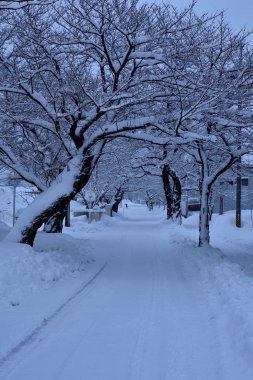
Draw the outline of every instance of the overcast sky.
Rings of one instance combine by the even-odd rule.
[[[201,13],[210,12],[212,13],[218,10],[225,10],[226,12],[227,19],[231,24],[235,30],[237,30],[245,26],[252,31],[253,27],[253,0],[198,0],[198,3],[196,7]],[[188,1],[184,0],[173,0],[172,2],[179,7],[181,7],[189,3]]]
[[[200,13],[214,13],[218,10],[226,10],[226,16],[227,20],[231,25],[236,32],[243,27],[246,26],[248,30],[253,30],[253,0],[199,0],[196,8]],[[192,1],[184,0],[172,0],[171,2],[179,8],[181,8],[190,3]],[[162,0],[157,0],[155,1],[159,2]]]

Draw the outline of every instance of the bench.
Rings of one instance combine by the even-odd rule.
[[[74,214],[73,212],[74,217],[82,216],[86,216],[88,219],[88,223],[92,223],[90,222],[94,220],[96,221],[100,221],[103,213],[106,212],[102,209],[84,209],[86,210],[74,211]]]

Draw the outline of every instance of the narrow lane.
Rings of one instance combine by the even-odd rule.
[[[54,319],[25,353],[20,353],[4,378],[10,380],[70,380],[74,379],[103,380],[226,380],[220,360],[220,348],[217,327],[211,316],[206,295],[198,276],[197,269],[179,253],[183,248],[178,239],[174,239],[177,230],[160,222],[159,218],[140,207],[127,210],[128,220],[121,220],[117,227],[113,227],[113,235],[102,231],[94,238],[93,247],[97,255],[103,254],[103,250],[110,250],[112,255],[106,267],[90,287],[81,294]]]

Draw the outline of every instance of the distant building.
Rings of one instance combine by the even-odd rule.
[[[218,179],[212,189],[212,197],[211,201],[213,205],[213,212],[218,214],[222,207],[223,212],[236,209],[236,190],[237,174],[231,169]],[[242,168],[241,179],[241,209],[253,209],[253,166],[246,166]],[[200,193],[196,190],[189,190],[187,191],[183,191],[183,200],[187,199],[188,203],[188,211],[199,211],[200,207]]]
[[[234,178],[229,181],[224,181],[221,179],[216,187],[216,192],[214,200],[214,208],[213,212],[218,213],[220,209],[220,202],[223,202],[223,211],[236,210],[236,178]],[[249,172],[247,177],[244,172],[244,174],[241,178],[241,209],[253,209],[253,173]]]

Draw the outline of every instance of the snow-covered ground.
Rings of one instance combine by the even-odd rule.
[[[215,248],[206,250],[197,248],[197,214],[184,221],[183,226],[173,225],[164,220],[164,211],[156,209],[150,213],[144,206],[131,204],[128,209],[120,209],[120,215],[114,218],[103,217],[101,222],[87,224],[85,217],[72,218],[72,227],[66,228],[62,236],[39,234],[34,249],[0,242],[0,379],[25,380],[41,379],[138,380],[253,380],[253,283],[252,279],[253,233],[249,212],[243,213],[244,225],[240,230],[232,225],[233,214],[215,215],[212,224],[212,244]],[[3,237],[8,228],[1,223],[0,228]]]

